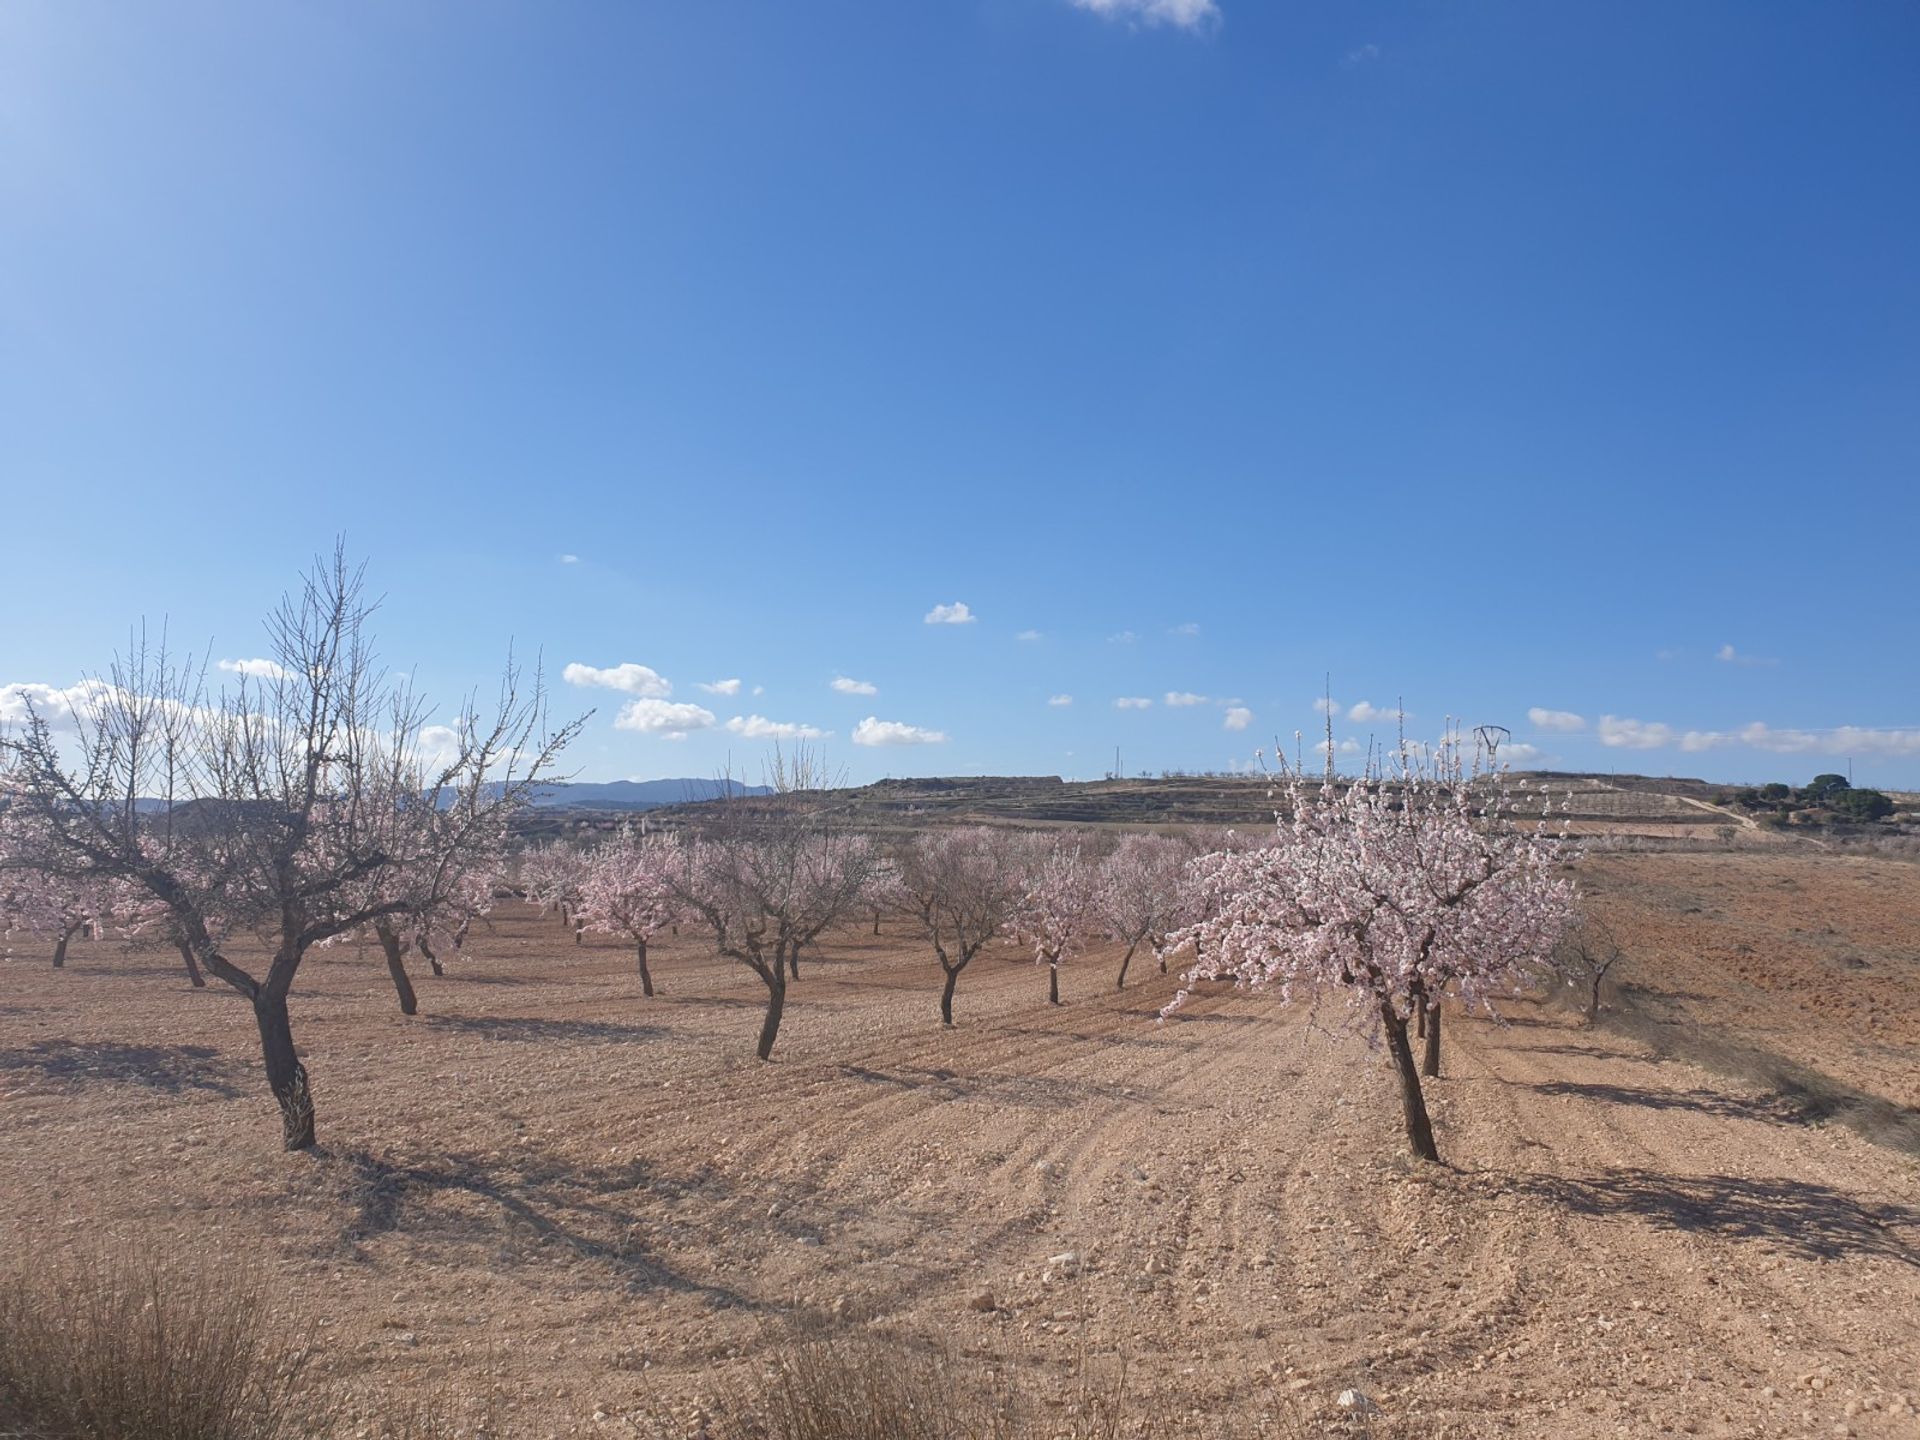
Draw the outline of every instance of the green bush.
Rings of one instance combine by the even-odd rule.
[[[1848,819],[1863,822],[1877,821],[1892,813],[1894,808],[1892,801],[1884,794],[1875,790],[1850,788],[1829,796],[1827,803],[1836,813]]]

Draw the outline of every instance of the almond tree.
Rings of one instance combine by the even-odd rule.
[[[945,977],[940,1006],[943,1025],[953,1026],[952,1006],[958,978],[974,956],[1005,928],[1026,895],[1028,878],[1023,847],[1005,835],[979,825],[924,831],[903,847],[890,867],[894,910],[908,917],[932,947]]]
[[[107,911],[103,887],[90,877],[65,875],[37,867],[30,841],[22,839],[0,887],[0,928],[10,935],[14,930],[53,937],[52,968],[64,968],[71,940],[85,931],[97,935]]]
[[[648,944],[657,933],[678,921],[683,909],[676,883],[685,861],[678,843],[666,835],[640,833],[624,826],[619,835],[587,856],[580,885],[580,916],[587,928],[626,937],[635,943],[643,994],[651,998],[655,993],[648,962]]]
[[[209,696],[203,670],[141,640],[73,708],[79,741],[70,757],[43,715],[31,712],[22,732],[0,741],[16,786],[14,800],[49,836],[48,869],[67,878],[128,882],[163,904],[202,967],[249,999],[288,1149],[314,1144],[314,1107],[308,1077],[294,1047],[287,1002],[302,961],[313,947],[448,893],[476,853],[496,849],[512,815],[578,728],[578,722],[546,735],[538,679],[527,693],[509,662],[493,719],[482,721],[472,705],[429,732],[427,707],[374,655],[363,576],[336,548],[269,617],[270,675]],[[254,975],[228,955],[222,928],[259,938],[270,954],[264,974]],[[404,888],[380,883],[397,866],[409,872]]]
[[[1583,909],[1577,920],[1570,926],[1553,956],[1553,965],[1569,986],[1576,986],[1584,992],[1584,1016],[1588,1026],[1598,1023],[1602,988],[1609,973],[1624,957],[1624,952],[1610,926],[1590,909]]]
[[[1084,950],[1098,923],[1098,868],[1084,856],[1080,836],[1056,836],[1029,871],[1027,889],[1011,923],[1016,936],[1033,948],[1036,963],[1047,965],[1049,973],[1049,1004],[1059,1005],[1059,966]]]
[[[1409,1021],[1421,1005],[1428,1007],[1430,1043],[1437,1070],[1440,998],[1451,990],[1466,1005],[1483,1005],[1548,955],[1572,914],[1574,888],[1558,873],[1563,842],[1547,829],[1548,802],[1511,789],[1505,778],[1464,775],[1456,747],[1445,746],[1432,766],[1417,766],[1404,748],[1396,781],[1326,782],[1311,791],[1294,773],[1274,845],[1220,856],[1207,870],[1215,913],[1174,936],[1174,944],[1196,944],[1200,955],[1182,983],[1229,978],[1244,987],[1277,991],[1283,1003],[1334,996],[1344,1001],[1349,1022],[1385,1037],[1399,1081],[1408,1142],[1416,1157],[1439,1159],[1408,1034]],[[1177,1012],[1190,991],[1183,987],[1163,1014]]]
[[[798,973],[794,953],[857,902],[874,856],[870,842],[845,828],[840,814],[823,792],[833,787],[814,753],[802,746],[789,758],[777,750],[769,776],[772,795],[746,796],[724,782],[721,797],[704,807],[704,831],[685,850],[674,888],[687,913],[712,931],[718,953],[750,969],[768,989],[768,1003],[756,1048],[759,1059],[769,1060],[783,1014],[788,980]]]
[[[1115,939],[1126,945],[1116,980],[1116,989],[1123,989],[1131,960],[1144,942],[1159,956],[1170,933],[1184,924],[1187,893],[1183,880],[1190,852],[1181,842],[1152,833],[1126,835],[1100,865],[1095,901],[1099,921]]]
[[[528,899],[544,912],[554,909],[559,915],[564,927],[571,931],[576,944],[580,944],[583,927],[576,913],[580,901],[586,861],[582,851],[562,841],[552,841],[525,852],[520,863],[521,882]]]

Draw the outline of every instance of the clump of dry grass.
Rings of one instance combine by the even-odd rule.
[[[1126,1363],[1080,1363],[1076,1381],[1063,1393],[1041,1394],[1032,1369],[994,1367],[904,1335],[814,1336],[768,1346],[778,1357],[753,1381],[737,1384],[721,1396],[699,1432],[711,1440],[1174,1440],[1212,1436],[1215,1432],[1130,1387]],[[1288,1438],[1306,1433],[1284,1403],[1257,1433]]]
[[[202,1269],[139,1250],[126,1254],[93,1253],[76,1260],[0,1273],[0,1435],[19,1440],[300,1440],[323,1433],[323,1418],[307,1392],[303,1352],[286,1348],[272,1328],[260,1283],[253,1275]]]

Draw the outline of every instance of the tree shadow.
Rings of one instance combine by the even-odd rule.
[[[1551,1054],[1643,1064],[1655,1064],[1652,1060],[1620,1050],[1601,1046],[1566,1043],[1549,1043],[1545,1044],[1527,1044],[1518,1048],[1523,1049],[1528,1054]]]
[[[461,984],[500,987],[521,987],[536,983],[551,985],[551,977],[536,981],[528,977],[499,974],[489,974],[475,973],[459,968],[459,961],[449,962],[448,974],[435,978],[455,981]]]
[[[359,1241],[402,1230],[415,1237],[445,1223],[472,1230],[471,1241],[498,1238],[492,1228],[468,1209],[439,1214],[428,1223],[421,1211],[437,1196],[464,1195],[487,1203],[511,1237],[514,1230],[541,1246],[557,1245],[611,1268],[634,1293],[660,1290],[699,1295],[717,1307],[758,1305],[730,1288],[688,1278],[651,1252],[642,1233],[655,1226],[617,1198],[640,1191],[654,1199],[701,1199],[709,1187],[705,1182],[674,1179],[654,1173],[643,1160],[615,1166],[583,1166],[557,1162],[538,1155],[491,1160],[472,1155],[446,1154],[398,1163],[355,1148],[337,1155],[348,1168],[346,1197],[354,1211],[341,1235],[342,1241],[357,1248]],[[494,1255],[494,1263],[538,1260],[505,1246]]]
[[[420,1018],[432,1028],[475,1034],[495,1041],[628,1043],[661,1038],[669,1032],[658,1026],[606,1021],[512,1017],[428,1015]]]
[[[170,1046],[124,1044],[100,1041],[47,1040],[22,1048],[0,1050],[0,1071],[38,1074],[41,1078],[65,1082],[76,1087],[95,1081],[138,1084],[170,1095],[199,1090],[231,1099],[243,1093],[232,1082],[238,1071],[232,1063],[221,1059],[211,1047],[192,1045]]]
[[[867,1084],[890,1086],[905,1091],[933,1090],[946,1100],[980,1100],[1007,1107],[1044,1110],[1068,1110],[1092,1100],[1151,1105],[1153,1098],[1138,1087],[1037,1075],[1010,1075],[988,1072],[965,1074],[944,1069],[908,1070],[892,1073],[855,1065],[840,1066],[842,1074]]]
[[[1663,1090],[1616,1084],[1555,1081],[1534,1084],[1528,1087],[1543,1095],[1590,1100],[1657,1110],[1686,1110],[1719,1118],[1750,1119],[1777,1122],[1791,1122],[1799,1118],[1793,1110],[1776,1098],[1747,1099],[1709,1090]]]
[[[1624,1169],[1592,1177],[1516,1176],[1514,1186],[1578,1213],[1597,1217],[1636,1216],[1659,1228],[1736,1240],[1762,1241],[1798,1257],[1827,1260],[1858,1256],[1886,1258],[1920,1269],[1920,1253],[1896,1232],[1920,1228],[1920,1212],[1900,1205],[1868,1203],[1822,1183],[1726,1176],[1674,1176],[1641,1169]]]

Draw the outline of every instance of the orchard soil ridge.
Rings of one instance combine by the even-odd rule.
[[[243,999],[216,988],[192,992],[165,955],[78,941],[62,974],[17,948],[0,1014],[0,1229],[12,1254],[143,1236],[190,1250],[211,1226],[242,1236],[313,1334],[319,1364],[372,1416],[427,1391],[496,1405],[498,1435],[622,1435],[641,1406],[676,1409],[693,1435],[702,1396],[756,1368],[770,1325],[937,1335],[981,1363],[1028,1366],[1065,1396],[1076,1364],[1126,1353],[1136,1385],[1250,1435],[1284,1408],[1339,1434],[1338,1392],[1357,1387],[1380,1404],[1380,1435],[1915,1435],[1896,1397],[1920,1400],[1920,1162],[1904,1148],[1823,1118],[1726,1054],[1770,1056],[1901,1112],[1920,1100],[1920,869],[1798,850],[1590,859],[1582,877],[1628,949],[1621,1006],[1591,1030],[1551,1002],[1516,1001],[1506,1023],[1451,1023],[1446,1076],[1431,1089],[1446,1167],[1406,1161],[1385,1060],[1258,997],[1209,988],[1171,1022],[1154,1019],[1175,983],[1137,962],[1127,992],[1112,991],[1118,953],[1104,948],[1062,969],[1063,1007],[1044,1004],[1046,975],[1012,947],[990,947],[962,978],[951,1032],[937,1023],[937,966],[900,935],[850,927],[804,961],[772,1065],[750,1058],[763,987],[686,930],[653,947],[658,998],[642,1000],[629,949],[603,940],[575,947],[556,920],[509,904],[443,980],[416,974],[423,1014],[399,1016],[376,948],[335,947],[304,967],[293,1016],[321,1112],[318,1154],[281,1153]]]

